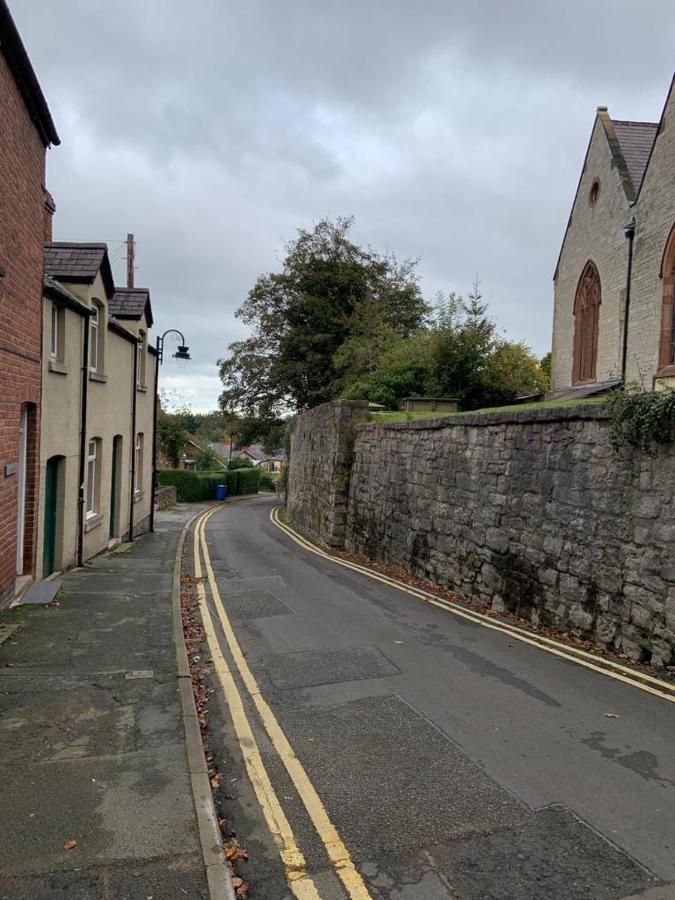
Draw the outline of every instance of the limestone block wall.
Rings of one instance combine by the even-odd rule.
[[[349,480],[351,468],[355,424],[368,419],[367,403],[363,401],[336,401],[307,411],[299,416],[292,434],[286,502],[287,515],[306,533],[323,545],[333,548],[344,546]]]
[[[572,384],[574,332],[574,304],[578,283],[587,262],[592,259],[598,269],[601,285],[596,380],[603,381],[620,375],[627,258],[627,245],[622,226],[629,217],[629,206],[620,176],[614,165],[601,120],[597,118],[594,128],[585,165],[575,200],[554,281],[554,315],[552,349],[552,390],[561,389]],[[596,207],[591,207],[588,200],[592,184],[597,178],[601,184]]]
[[[675,449],[667,447],[652,457],[628,448],[617,453],[609,446],[609,421],[599,407],[564,408],[506,414],[475,415],[404,423],[355,425],[344,410],[327,405],[300,416],[294,437],[290,463],[289,517],[315,537],[378,561],[391,563],[534,621],[570,631],[653,663],[675,665],[675,495]],[[345,471],[351,459],[348,494],[345,498]],[[339,483],[340,491],[326,489]]]

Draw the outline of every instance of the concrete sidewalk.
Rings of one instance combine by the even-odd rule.
[[[0,624],[20,624],[0,648],[0,899],[122,900],[180,900],[209,897],[191,785],[178,689],[171,594],[175,556],[183,526],[200,507],[185,505],[157,514],[156,533],[139,538],[128,552],[100,558],[65,577],[58,606],[21,606],[0,615]],[[74,849],[63,849],[67,841],[77,841]]]

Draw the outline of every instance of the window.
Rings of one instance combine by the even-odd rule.
[[[675,224],[667,241],[660,274],[663,282],[661,328],[659,347],[659,370],[661,370],[675,366]]]
[[[97,437],[88,441],[87,469],[86,517],[91,518],[97,516],[99,512],[100,502],[100,474],[101,456],[100,449],[101,441]]]
[[[137,346],[137,387],[146,387],[146,343],[147,339],[144,331],[139,331],[139,340]]]
[[[57,306],[53,301],[51,304],[51,324],[50,347],[50,357],[54,359],[58,359],[59,329],[59,311]]]
[[[591,382],[595,380],[599,324],[599,309],[601,301],[601,288],[599,274],[593,262],[588,261],[583,271],[577,289],[574,306],[574,334],[572,380],[572,384]]]
[[[591,208],[595,207],[598,201],[600,193],[600,181],[597,177],[593,182],[591,188],[589,192],[588,201],[589,205]]]
[[[91,371],[98,371],[98,354],[99,332],[99,306],[93,306],[89,321],[89,367]]]
[[[135,453],[135,479],[134,490],[136,494],[140,494],[143,487],[143,433],[136,434]]]

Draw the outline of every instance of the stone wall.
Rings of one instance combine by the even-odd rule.
[[[173,485],[165,485],[157,487],[155,495],[155,509],[160,511],[170,507],[177,503],[177,496],[176,487]]]
[[[311,409],[299,416],[292,434],[286,503],[287,515],[305,532],[324,546],[334,548],[344,546],[348,493],[355,423],[368,420],[367,403],[363,401],[337,401]]]
[[[321,523],[333,523],[332,544],[373,559],[391,563],[529,619],[575,633],[657,664],[675,664],[675,495],[675,450],[666,447],[653,458],[628,448],[617,453],[609,445],[609,421],[597,405],[397,423],[354,425],[343,408],[326,405],[299,417],[290,462],[294,494],[288,517],[320,539],[329,531]],[[325,443],[341,446],[339,470],[332,468]],[[324,490],[338,478],[343,489],[339,497]],[[331,519],[330,496],[338,498],[337,514]],[[347,501],[345,467],[352,460]],[[344,418],[347,429],[341,441],[336,434]]]

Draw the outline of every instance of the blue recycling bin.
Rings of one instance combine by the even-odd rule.
[[[224,501],[226,499],[228,488],[226,484],[216,484],[216,500],[220,501]]]

